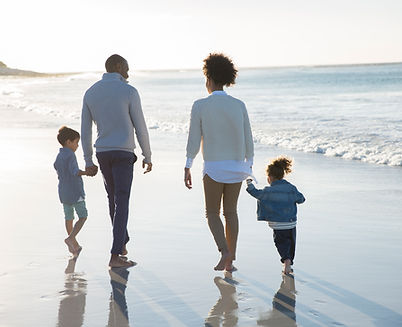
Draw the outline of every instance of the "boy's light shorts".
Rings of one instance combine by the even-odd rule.
[[[63,206],[65,215],[65,220],[70,220],[74,219],[74,208],[76,212],[78,217],[81,218],[87,218],[88,214],[85,203],[85,201],[81,201],[73,204],[64,204],[63,202]]]

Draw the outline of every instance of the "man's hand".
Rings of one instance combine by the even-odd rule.
[[[185,185],[188,189],[192,189],[192,180],[191,175],[190,168],[184,168],[185,173],[184,174],[184,181]]]
[[[86,168],[85,172],[87,176],[91,176],[92,177],[96,175],[98,171],[98,166],[94,165],[92,166],[86,167]]]
[[[152,171],[152,164],[151,162],[147,163],[145,162],[145,158],[142,163],[142,168],[146,168],[144,167],[147,166],[145,172],[144,170],[144,174],[148,173]]]
[[[249,185],[254,181],[251,179],[247,179],[246,181],[247,185]]]

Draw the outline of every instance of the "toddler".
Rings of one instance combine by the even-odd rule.
[[[62,146],[59,151],[54,164],[59,179],[58,190],[60,200],[63,205],[65,217],[65,226],[67,231],[68,237],[64,240],[67,245],[69,250],[74,256],[78,255],[82,248],[77,241],[76,237],[87,219],[87,211],[85,203],[85,195],[83,186],[82,175],[90,175],[88,171],[83,171],[79,169],[75,153],[78,147],[78,143],[80,139],[80,134],[76,131],[63,125],[58,131],[57,139]],[[74,214],[74,209],[78,216],[78,220],[73,227]]]
[[[296,204],[302,204],[305,200],[304,195],[300,193],[294,185],[283,179],[284,175],[291,172],[292,160],[285,157],[279,157],[271,162],[266,169],[267,176],[267,180],[270,185],[261,190],[255,188],[251,179],[247,179],[247,192],[254,197],[258,199],[257,208],[258,221],[268,221],[268,225],[273,229],[273,236],[275,245],[278,251],[284,266],[283,272],[288,275],[291,271],[291,267],[295,256],[296,234],[297,209]]]

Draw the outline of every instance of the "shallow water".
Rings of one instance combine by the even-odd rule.
[[[384,65],[372,65],[282,68],[240,70],[236,86],[228,89],[229,94],[240,98],[246,103],[253,128],[255,142],[265,145],[281,147],[306,152],[310,152],[379,164],[402,166],[402,64],[386,64]],[[175,133],[180,137],[186,137],[191,106],[195,99],[206,96],[202,71],[172,71],[170,72],[133,72],[130,78],[131,84],[137,87],[141,95],[148,126],[162,134]],[[67,77],[37,78],[0,78],[0,102],[9,108],[42,114],[46,121],[56,121],[63,124],[75,124],[79,121],[83,94],[88,87],[101,77],[101,73],[86,73]]]

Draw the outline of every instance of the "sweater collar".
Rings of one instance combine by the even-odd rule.
[[[104,73],[102,77],[103,80],[119,80],[123,82],[128,83],[128,81],[126,79],[125,80],[121,74],[114,72],[112,73]]]
[[[213,95],[227,95],[227,93],[226,92],[222,90],[223,91],[220,90],[216,90],[218,91],[214,91],[210,94]]]

